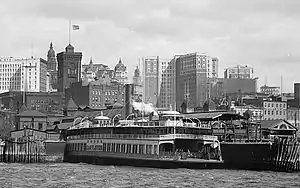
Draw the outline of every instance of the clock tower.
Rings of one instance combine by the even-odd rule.
[[[64,92],[66,88],[69,88],[72,83],[75,83],[81,81],[81,65],[82,53],[80,52],[76,52],[75,53],[74,48],[70,43],[65,49],[65,51],[57,54],[58,68],[58,91],[60,92]]]

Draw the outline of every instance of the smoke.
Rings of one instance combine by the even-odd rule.
[[[132,103],[134,109],[144,113],[147,114],[154,112],[156,114],[157,114],[156,111],[156,109],[154,108],[152,103],[135,102],[134,102],[132,102]]]

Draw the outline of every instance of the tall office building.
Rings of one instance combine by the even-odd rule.
[[[240,65],[236,65],[238,66],[230,67],[226,68],[224,72],[224,78],[227,79],[253,79],[254,73],[254,72],[253,68],[247,66],[247,65],[244,66]]]
[[[157,56],[152,57],[146,57],[142,58],[143,72],[144,94],[143,98],[145,103],[151,103],[155,106],[161,108],[170,108],[170,107],[174,108],[175,104],[175,59],[161,58]]]
[[[74,48],[70,43],[65,49],[65,51],[57,54],[58,68],[58,91],[60,92],[64,92],[66,88],[69,88],[72,83],[75,83],[81,80],[81,65],[82,53],[80,52],[76,52],[75,53]]]
[[[209,55],[196,53],[192,53],[190,54],[182,55],[176,58],[176,108],[177,110],[181,109],[182,105],[184,104],[188,106],[188,108],[194,109],[203,107],[204,103],[210,99],[210,79],[218,77],[218,58],[207,56]]]
[[[39,58],[15,58],[12,57],[8,58],[0,58],[0,94],[9,91],[16,91],[37,92],[42,92],[46,91],[47,63],[45,59]]]
[[[158,107],[170,109],[170,108],[175,109],[175,85],[176,87],[175,80],[175,64],[177,56],[176,56],[172,59],[159,59],[159,75],[160,80],[159,81],[160,85],[159,90]]]
[[[151,103],[155,106],[156,106],[158,97],[159,87],[159,67],[158,65],[159,61],[159,57],[157,56],[153,56],[155,57],[146,57],[142,58],[142,63],[143,69],[142,74],[143,72],[143,81],[144,85],[143,100],[145,103]]]

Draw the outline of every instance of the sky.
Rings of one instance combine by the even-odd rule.
[[[28,57],[33,56],[45,58],[52,40],[56,53],[63,51],[68,44],[68,36],[69,20],[80,26],[80,30],[71,32],[71,42],[75,50],[83,53],[82,63],[86,65],[92,57],[94,63],[101,63],[106,64],[113,68],[120,58],[128,66],[128,77],[132,77],[133,71],[138,64],[139,58],[145,56],[160,56],[164,58],[171,58],[175,55],[196,52],[204,53],[219,58],[219,76],[223,77],[224,68],[236,65],[247,65],[254,68],[255,74],[259,78],[258,87],[266,83],[271,86],[280,86],[280,75],[283,75],[283,92],[293,92],[293,82],[300,82],[300,28],[300,0],[182,0],[63,0],[28,0],[24,1],[14,0],[0,0],[0,57]]]

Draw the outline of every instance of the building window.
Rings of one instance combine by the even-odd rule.
[[[38,124],[38,129],[41,130],[43,129],[43,125],[40,121]]]

